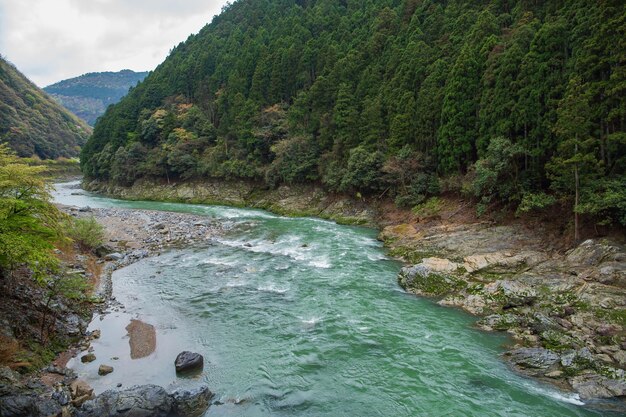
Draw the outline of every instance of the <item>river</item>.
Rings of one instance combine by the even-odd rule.
[[[99,392],[118,385],[157,383],[169,389],[207,383],[221,404],[211,406],[206,416],[586,416],[601,415],[581,405],[576,396],[513,373],[500,357],[508,338],[476,330],[472,326],[476,319],[462,312],[405,293],[395,282],[401,264],[387,257],[374,229],[339,225],[315,218],[286,218],[262,211],[225,207],[152,202],[132,202],[105,198],[72,188],[73,183],[56,185],[55,201],[76,206],[115,207],[192,212],[223,223],[227,231],[202,245],[169,251],[118,270],[113,275],[113,295],[121,305],[113,305],[108,314],[94,317],[89,329],[100,329],[103,335],[92,343],[97,360],[86,365],[74,358],[69,365]],[[144,358],[131,360],[126,327],[132,318],[156,326],[157,343],[155,352]],[[196,351],[205,355],[204,373],[193,378],[178,378],[174,372],[173,359],[182,350]],[[116,371],[103,377],[96,375],[100,363],[112,365]]]

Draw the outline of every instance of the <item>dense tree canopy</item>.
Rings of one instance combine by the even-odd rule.
[[[20,156],[24,157],[37,156],[43,159],[54,159],[60,157],[73,157],[78,155],[80,148],[91,133],[91,129],[88,125],[64,108],[31,82],[12,65],[6,61],[0,55],[0,143],[7,143]]]
[[[82,164],[86,176],[129,184],[141,177],[185,179],[207,177],[256,179],[273,186],[282,183],[318,181],[331,190],[392,195],[400,204],[415,204],[439,190],[435,177],[462,176],[473,182],[472,191],[482,202],[526,203],[526,207],[546,192],[572,199],[577,195],[576,212],[595,214],[607,222],[626,221],[626,6],[619,0],[551,2],[531,2],[523,0],[346,0],[238,0],[199,33],[173,49],[168,59],[98,121],[92,138],[83,149]],[[579,169],[579,182],[570,180]]]

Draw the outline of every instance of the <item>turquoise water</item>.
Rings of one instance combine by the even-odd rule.
[[[93,320],[91,329],[101,329],[103,336],[92,344],[98,360],[88,365],[76,360],[69,364],[99,392],[117,385],[155,383],[171,388],[207,382],[221,404],[212,406],[206,416],[580,416],[602,415],[583,407],[576,397],[511,372],[499,356],[507,339],[500,335],[485,333],[472,328],[475,319],[463,313],[404,293],[395,282],[401,264],[387,258],[374,230],[340,225],[312,218],[286,218],[259,211],[224,207],[146,202],[128,202],[98,197],[61,186],[55,194],[57,201],[78,206],[144,208],[198,213],[225,224],[226,232],[203,245],[165,253],[114,272],[114,296],[123,306]],[[133,317],[156,326],[157,350],[146,358],[131,360],[125,327]],[[205,356],[205,372],[194,378],[176,378],[172,360],[182,350],[198,351]],[[96,368],[103,362],[115,367],[113,374],[98,377]]]

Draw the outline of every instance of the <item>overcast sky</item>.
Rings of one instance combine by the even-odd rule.
[[[172,47],[185,40],[191,33],[196,33],[219,12],[227,0],[0,0],[0,53],[40,87],[89,72],[112,71],[127,69],[138,71],[152,70],[165,59]]]

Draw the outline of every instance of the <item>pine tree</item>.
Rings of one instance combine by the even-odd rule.
[[[561,192],[574,194],[573,212],[574,216],[574,241],[580,241],[580,223],[579,219],[581,187],[593,187],[592,183],[598,174],[599,162],[597,158],[597,140],[590,136],[591,125],[589,120],[590,110],[589,102],[580,77],[575,76],[570,79],[564,98],[560,101],[557,112],[558,118],[554,131],[560,141],[557,153],[548,166],[553,188]]]

